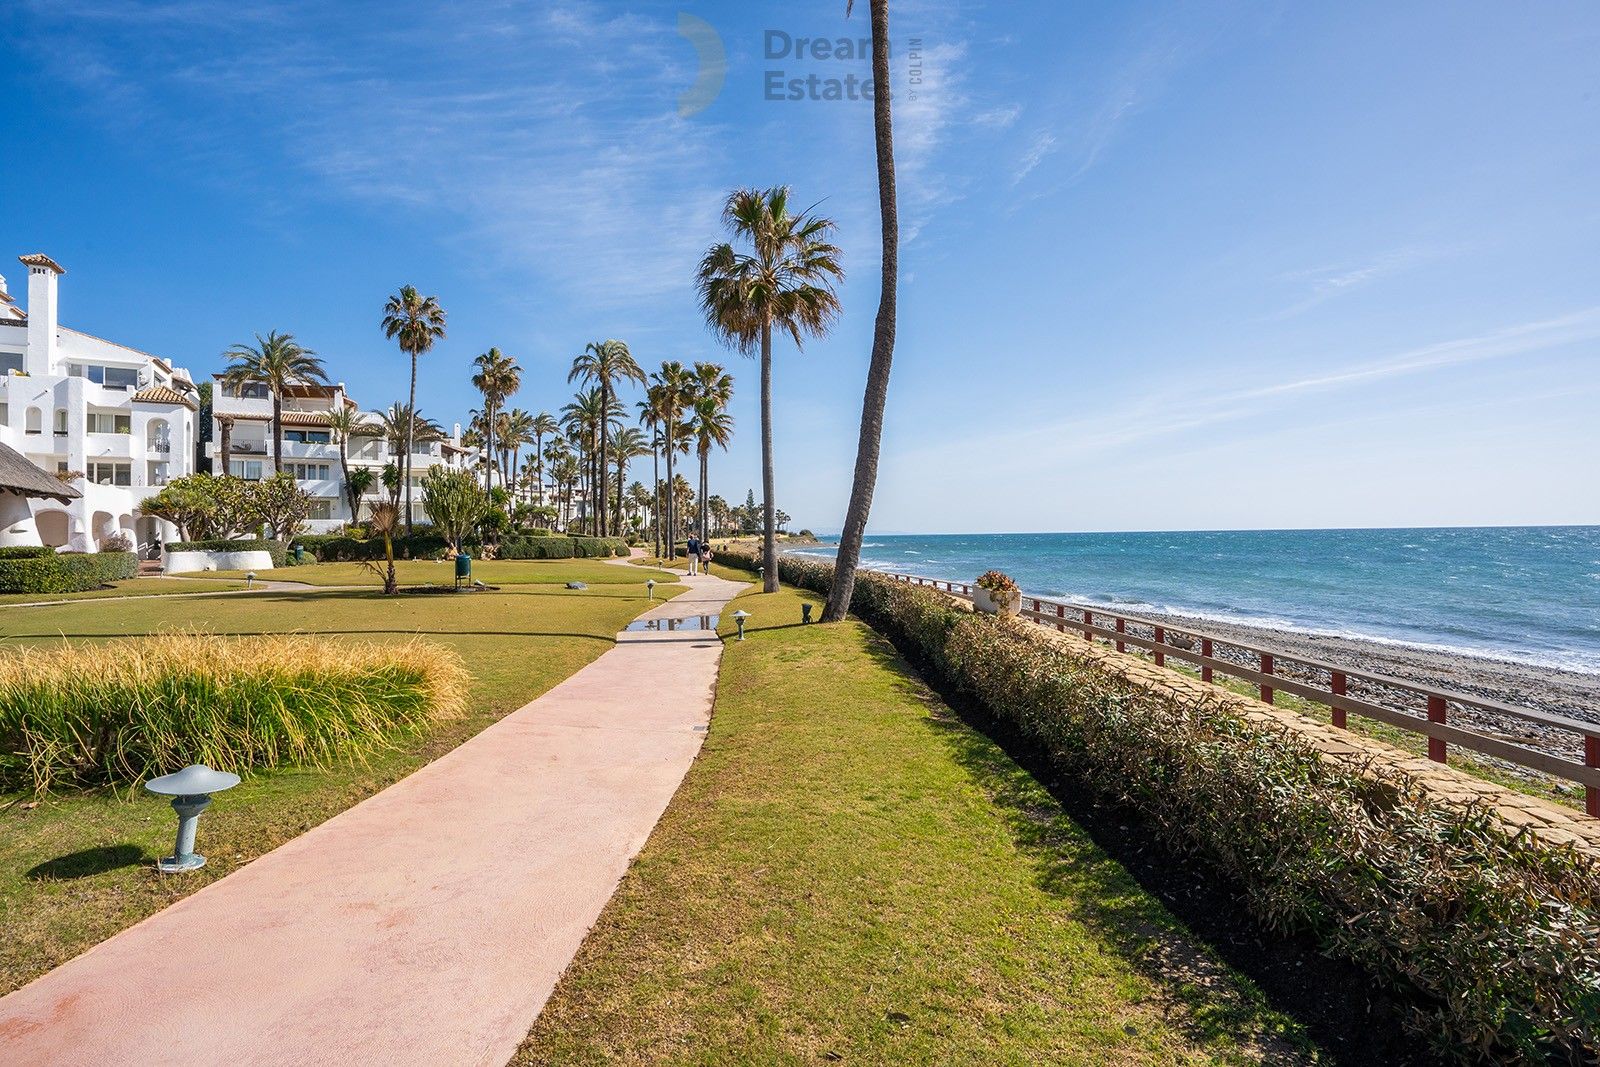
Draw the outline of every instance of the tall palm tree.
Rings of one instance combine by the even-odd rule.
[[[696,438],[700,466],[698,527],[702,536],[708,536],[710,516],[707,504],[708,490],[708,459],[711,446],[726,448],[732,432],[733,420],[725,412],[732,399],[733,379],[719,363],[695,362],[691,384],[693,392],[689,416],[692,432]]]
[[[575,393],[575,399],[562,407],[562,416],[568,442],[574,447],[585,484],[586,516],[592,520],[594,511],[595,487],[598,481],[595,468],[595,460],[600,438],[600,425],[604,421],[599,388],[595,387]],[[597,523],[592,530],[597,536],[599,527]]]
[[[223,384],[235,388],[246,383],[265,384],[271,397],[274,473],[282,472],[282,399],[285,392],[297,385],[325,385],[328,380],[325,368],[314,352],[298,344],[292,334],[271,331],[266,337],[256,334],[256,345],[238,344],[231,347],[223,354],[233,362],[224,371]]]
[[[392,453],[399,455],[402,449],[410,448],[419,443],[430,443],[444,439],[445,435],[439,424],[418,412],[412,417],[409,406],[396,402],[389,409],[379,414],[376,428],[384,439]]]
[[[406,410],[412,412],[416,410],[417,357],[433,348],[434,343],[446,335],[446,314],[434,296],[422,296],[414,286],[406,285],[386,302],[381,325],[386,337],[397,341],[399,348],[410,357],[410,385]],[[413,438],[408,435],[403,462],[402,481],[405,497],[405,524],[408,535],[412,529],[412,496],[411,475]],[[414,423],[407,421],[408,432]]]
[[[645,436],[639,429],[628,427],[619,429],[611,442],[610,460],[616,466],[615,496],[615,530],[618,536],[623,533],[623,502],[627,467],[631,460],[649,454]]]
[[[229,475],[231,471],[231,440],[235,417],[228,414],[217,414],[215,418],[218,426],[220,437],[218,449],[220,461],[220,471],[214,472],[222,475]]]
[[[750,251],[737,250],[728,242],[713,245],[702,258],[696,281],[701,307],[712,330],[728,344],[745,354],[759,352],[761,363],[760,399],[764,504],[763,541],[764,592],[776,592],[778,583],[772,443],[772,336],[775,329],[788,334],[800,349],[806,336],[825,337],[840,311],[834,284],[843,278],[839,249],[830,240],[836,225],[832,220],[805,212],[791,215],[787,186],[765,190],[739,189],[729,195],[722,218],[731,235]]]
[[[675,455],[688,449],[688,435],[682,419],[692,393],[689,375],[679,361],[665,361],[658,372],[652,373],[646,399],[653,424],[659,427],[667,466],[666,484],[671,487],[674,477]],[[665,522],[665,559],[675,559],[675,536],[678,523],[671,491],[665,495],[663,511]]]
[[[360,494],[352,485],[348,458],[350,439],[368,427],[358,409],[347,403],[328,414],[328,425],[338,442],[342,481],[353,521],[358,521]]]
[[[523,448],[535,442],[534,424],[536,419],[523,409],[515,408],[505,414],[503,422],[504,435],[502,439],[503,449],[506,454],[505,468],[507,489],[515,499],[518,494],[517,472],[521,469],[521,454]]]
[[[864,536],[875,489],[884,416],[896,335],[898,259],[898,218],[889,75],[888,0],[869,0],[874,74],[879,91],[873,94],[875,147],[880,209],[882,256],[880,302],[875,323],[872,351],[866,382],[852,489],[841,533],[833,581],[822,616],[824,622],[842,621],[850,604]],[[846,0],[848,18],[854,0]]]
[[[632,356],[625,342],[611,339],[587,344],[583,353],[574,358],[568,378],[569,382],[579,380],[599,387],[601,411],[609,413],[614,399],[617,385],[624,382],[645,383],[645,375]],[[604,459],[609,453],[609,415],[600,419],[599,454],[602,458],[598,471],[597,495],[602,505],[597,513],[599,517],[598,536],[607,535],[604,501],[606,497],[606,466]]]
[[[471,379],[472,385],[484,396],[485,450],[492,458],[495,453],[495,432],[498,428],[497,417],[503,402],[520,388],[521,368],[512,357],[507,356],[496,346],[474,358],[473,364],[475,371]],[[486,470],[485,489],[489,489],[492,484],[492,475]]]
[[[541,412],[533,418],[532,431],[534,438],[534,456],[537,469],[537,504],[544,507],[544,438],[560,433],[560,426],[548,412]]]

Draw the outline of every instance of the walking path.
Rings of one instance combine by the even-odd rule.
[[[68,1065],[199,1064],[504,1064],[516,1050],[572,956],[661,814],[699,750],[709,718],[722,645],[714,633],[679,630],[620,634],[617,646],[539,698],[397,784],[0,999],[0,1063]],[[695,577],[686,593],[643,614],[642,619],[715,615],[745,586],[715,577]]]

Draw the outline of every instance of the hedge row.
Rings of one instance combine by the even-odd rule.
[[[571,538],[574,545],[574,556],[581,558],[603,558],[629,555],[629,549],[625,539],[612,537],[585,537],[575,536]]]
[[[1593,1062],[1600,1045],[1600,866],[1571,849],[1510,832],[1486,809],[1446,802],[1399,770],[1385,771],[1381,783],[1326,759],[1297,736],[1243,718],[1234,704],[1141,686],[1029,623],[979,616],[931,590],[860,572],[851,610],[898,642],[927,669],[1030,739],[1063,773],[1105,798],[1138,809],[1169,846],[1235,881],[1255,918],[1278,934],[1309,933],[1327,952],[1354,962],[1414,1007],[1413,1021],[1449,1058],[1482,1062]],[[780,561],[781,579],[824,594],[830,586],[832,563],[788,556]],[[722,562],[754,570],[756,556],[732,547],[718,554]]]
[[[294,540],[320,562],[343,562],[376,560],[385,558],[384,542],[381,538],[359,539],[340,534],[299,536]],[[430,533],[420,533],[409,536],[399,536],[392,539],[396,559],[436,558],[447,550],[448,544],[442,536]],[[470,543],[467,550],[472,551],[478,547]]]
[[[573,558],[575,551],[575,539],[565,536],[533,536],[508,539],[500,544],[497,555],[499,559],[516,560],[564,559]]]
[[[164,547],[167,552],[197,551],[202,552],[232,552],[265,551],[270,554],[275,567],[285,566],[286,546],[284,541],[254,538],[243,539],[221,539],[167,543]]]
[[[109,582],[133,578],[138,573],[138,560],[133,552],[59,553],[47,548],[42,550],[32,548],[30,556],[8,551],[0,557],[0,593],[28,593],[51,594],[83,591],[98,588]]]

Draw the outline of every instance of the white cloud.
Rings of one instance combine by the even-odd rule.
[[[1037,168],[1047,155],[1055,151],[1057,144],[1056,137],[1048,132],[1042,132],[1036,135],[1031,145],[1023,155],[1012,175],[1013,184],[1019,183]]]

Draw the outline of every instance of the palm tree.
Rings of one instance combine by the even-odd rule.
[[[521,369],[514,359],[505,355],[495,346],[488,351],[474,358],[473,364],[476,370],[471,379],[472,385],[484,396],[485,451],[492,457],[495,453],[495,433],[500,405],[520,387]],[[492,476],[485,472],[485,489],[491,488]]]
[[[660,428],[662,440],[661,444],[667,463],[667,485],[673,484],[674,458],[677,453],[687,451],[687,430],[682,421],[691,393],[690,379],[682,364],[676,361],[665,361],[658,372],[652,373],[646,401],[652,424]],[[675,559],[676,514],[672,495],[669,491],[664,499],[665,537],[665,559]]]
[[[231,440],[235,417],[228,414],[217,414],[215,418],[219,429],[220,441],[218,450],[220,459],[220,471],[215,473],[225,476],[231,474]]]
[[[538,506],[544,506],[544,438],[560,432],[559,423],[547,412],[540,412],[533,420],[532,429],[535,449],[534,456],[537,468],[537,483]]]
[[[352,472],[349,467],[348,452],[349,439],[368,427],[357,408],[346,404],[328,414],[328,423],[330,430],[338,439],[342,479],[351,514],[351,521],[358,521],[361,494],[352,485]]]
[[[503,423],[504,434],[502,438],[503,450],[506,454],[505,468],[507,489],[514,498],[518,495],[517,473],[521,468],[521,453],[523,448],[535,442],[534,417],[522,409],[514,408],[509,412],[505,413]]]
[[[696,362],[691,383],[693,394],[689,418],[691,429],[697,440],[700,469],[698,526],[702,537],[708,536],[710,515],[707,507],[708,485],[708,456],[712,445],[726,449],[734,421],[725,412],[732,399],[733,379],[721,365],[707,362]]]
[[[611,444],[610,458],[616,469],[615,515],[617,536],[623,533],[623,501],[627,466],[631,460],[649,454],[644,434],[637,428],[628,427],[619,429]]]
[[[402,352],[410,356],[410,386],[406,411],[416,411],[417,357],[433,348],[434,343],[446,335],[446,314],[434,296],[422,297],[414,286],[406,285],[386,302],[381,325],[387,338],[396,340]],[[407,422],[408,436],[406,441],[402,476],[405,498],[405,525],[408,535],[412,530],[411,474],[413,438],[408,434],[415,420]]]
[[[234,345],[223,354],[233,361],[223,374],[224,384],[235,389],[246,383],[263,383],[271,395],[274,473],[282,472],[282,397],[293,386],[327,384],[326,369],[314,352],[299,345],[291,334],[272,331],[266,337],[256,334],[256,346],[242,344]]]
[[[593,517],[595,494],[594,489],[598,482],[595,463],[600,437],[600,426],[603,420],[599,387],[594,387],[575,394],[574,400],[562,407],[562,416],[568,442],[576,447],[578,461],[585,481],[585,499],[588,506],[586,512]],[[599,526],[595,525],[592,532],[598,535]]]
[[[581,380],[598,386],[600,396],[600,407],[608,416],[601,419],[599,429],[599,454],[602,458],[596,490],[602,505],[597,513],[599,517],[598,536],[607,535],[604,502],[607,498],[605,457],[609,454],[609,412],[613,403],[617,384],[629,381],[644,385],[645,375],[632,356],[625,342],[614,340],[587,343],[583,353],[574,358],[567,381]]]
[[[412,417],[409,406],[396,402],[387,411],[379,413],[377,428],[393,454],[399,456],[403,448],[407,455],[418,443],[430,443],[445,439],[444,431],[437,423],[418,412]],[[409,479],[406,475],[405,460],[396,463],[396,477],[393,494],[397,507],[402,490],[409,502],[410,494]]]
[[[822,616],[824,622],[842,621],[853,598],[853,587],[876,483],[884,414],[895,341],[897,306],[898,228],[896,184],[889,85],[889,45],[888,0],[869,0],[874,74],[879,91],[873,95],[875,145],[880,209],[882,253],[880,302],[875,323],[872,351],[866,382],[852,489],[841,533],[833,580]],[[848,18],[854,0],[846,0]]]
[[[829,241],[836,225],[827,217],[789,213],[787,186],[765,190],[741,189],[729,195],[722,219],[733,237],[751,249],[739,252],[728,242],[711,246],[700,264],[696,281],[702,309],[712,330],[727,343],[746,355],[759,351],[761,363],[760,399],[764,506],[763,541],[764,592],[775,592],[778,587],[773,468],[771,393],[772,334],[775,328],[788,334],[800,349],[806,336],[825,337],[839,313],[839,301],[833,285],[843,277],[838,248]]]

